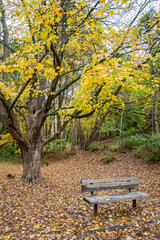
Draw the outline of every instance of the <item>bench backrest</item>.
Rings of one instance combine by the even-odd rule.
[[[80,182],[84,185],[81,186],[82,192],[91,192],[104,190],[121,189],[130,189],[138,187],[138,181],[135,181],[139,178],[135,177],[126,177],[124,178],[105,179],[99,179],[83,180]]]

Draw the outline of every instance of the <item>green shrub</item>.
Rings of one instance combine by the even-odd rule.
[[[123,138],[123,141],[121,141],[121,145],[120,147],[122,148],[133,149],[138,146],[146,144],[148,140],[148,137],[143,135],[137,135],[133,136],[130,136]]]
[[[132,136],[136,134],[137,133],[137,129],[136,129],[132,127],[130,128],[126,131],[123,132],[123,135],[126,136]]]
[[[111,142],[107,144],[105,144],[105,149],[107,149],[113,151],[117,151],[118,149],[118,145],[117,141],[115,142]]]
[[[127,145],[127,147],[129,146],[133,149],[134,155],[143,159],[147,162],[155,162],[160,161],[160,135],[152,134],[154,135],[142,136],[144,135],[139,135],[133,136],[129,138],[125,138],[125,143],[127,143],[123,145],[126,147]]]
[[[13,143],[8,143],[2,146],[0,146],[0,157],[7,158],[15,158],[15,156],[18,157],[20,157],[20,153],[18,151],[19,148],[18,148],[17,144]]]
[[[155,134],[151,135],[148,139],[148,140],[147,144],[150,149],[152,149],[152,151],[155,151],[160,150],[160,134],[158,135]]]
[[[99,160],[100,163],[106,164],[116,159],[116,157],[114,153],[109,151],[108,151],[104,154],[103,154]]]
[[[147,152],[146,149],[145,145],[141,145],[143,146],[136,147],[133,151],[134,155],[137,157],[145,159],[147,154],[148,154],[148,150]]]
[[[64,150],[66,147],[66,140],[64,139],[57,139],[47,144],[43,147],[43,152],[47,152],[59,150]]]
[[[133,150],[134,155],[145,160],[147,162],[155,162],[160,161],[160,151],[153,151],[150,149],[146,147],[148,146],[140,146]]]
[[[87,150],[91,150],[94,151],[104,149],[106,145],[104,144],[99,144],[99,142],[94,142],[90,143],[87,147]]]

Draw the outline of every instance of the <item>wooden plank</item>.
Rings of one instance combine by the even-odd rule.
[[[99,204],[115,202],[130,200],[138,199],[142,199],[150,197],[150,195],[146,193],[142,192],[128,192],[130,193],[114,194],[116,195],[101,196],[85,197],[83,198],[87,203],[92,204]]]
[[[96,184],[82,185],[81,188],[82,192],[91,192],[105,190],[120,189],[125,189],[138,187],[138,182],[136,181],[134,182],[122,182],[110,183]]]
[[[130,181],[136,180],[139,178],[135,177],[123,177],[125,178],[120,178],[106,179],[95,179],[85,180],[81,180],[81,183],[84,184],[99,183],[111,182],[115,182]]]

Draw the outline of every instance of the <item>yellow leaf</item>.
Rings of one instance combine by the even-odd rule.
[[[51,228],[52,231],[56,231],[58,229],[55,228]]]
[[[107,14],[112,16],[114,13],[114,12],[115,11],[111,10],[108,12],[109,13]]]
[[[96,230],[96,234],[100,235],[104,234],[101,232],[97,232]]]
[[[105,3],[105,0],[100,0],[101,5],[103,3]]]
[[[95,226],[94,224],[94,228],[98,228],[98,227],[97,223]]]
[[[72,18],[68,18],[67,21],[68,26],[69,25],[73,22]]]
[[[109,4],[106,3],[104,7],[105,7],[105,10],[109,8]]]

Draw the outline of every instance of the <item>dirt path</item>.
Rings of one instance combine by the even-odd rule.
[[[102,152],[91,153],[91,152],[76,151],[76,155],[68,155],[67,159],[65,153],[53,154],[48,155],[48,159],[49,165],[42,164],[42,183],[34,188],[31,186],[23,186],[21,181],[22,167],[20,164],[0,164],[0,191],[1,195],[0,200],[0,239],[21,239],[25,240],[32,239],[39,240],[46,239],[64,239],[68,240],[77,239],[125,239],[129,240],[134,239],[148,239],[152,240],[159,239],[160,222],[159,218],[160,210],[160,163],[156,164],[146,164],[141,160],[133,157],[131,153],[122,154],[116,153],[118,159],[106,165],[100,164],[97,160]],[[137,208],[133,210],[131,201],[124,202],[113,204],[100,205],[99,210],[98,217],[93,217],[93,208],[83,201],[83,195],[80,190],[80,180],[94,178],[103,178],[126,177],[128,176],[137,176],[139,180],[139,189],[150,194],[151,198],[138,201]],[[13,180],[5,178],[10,173],[16,176]],[[126,227],[115,227],[113,226],[128,226]]]

